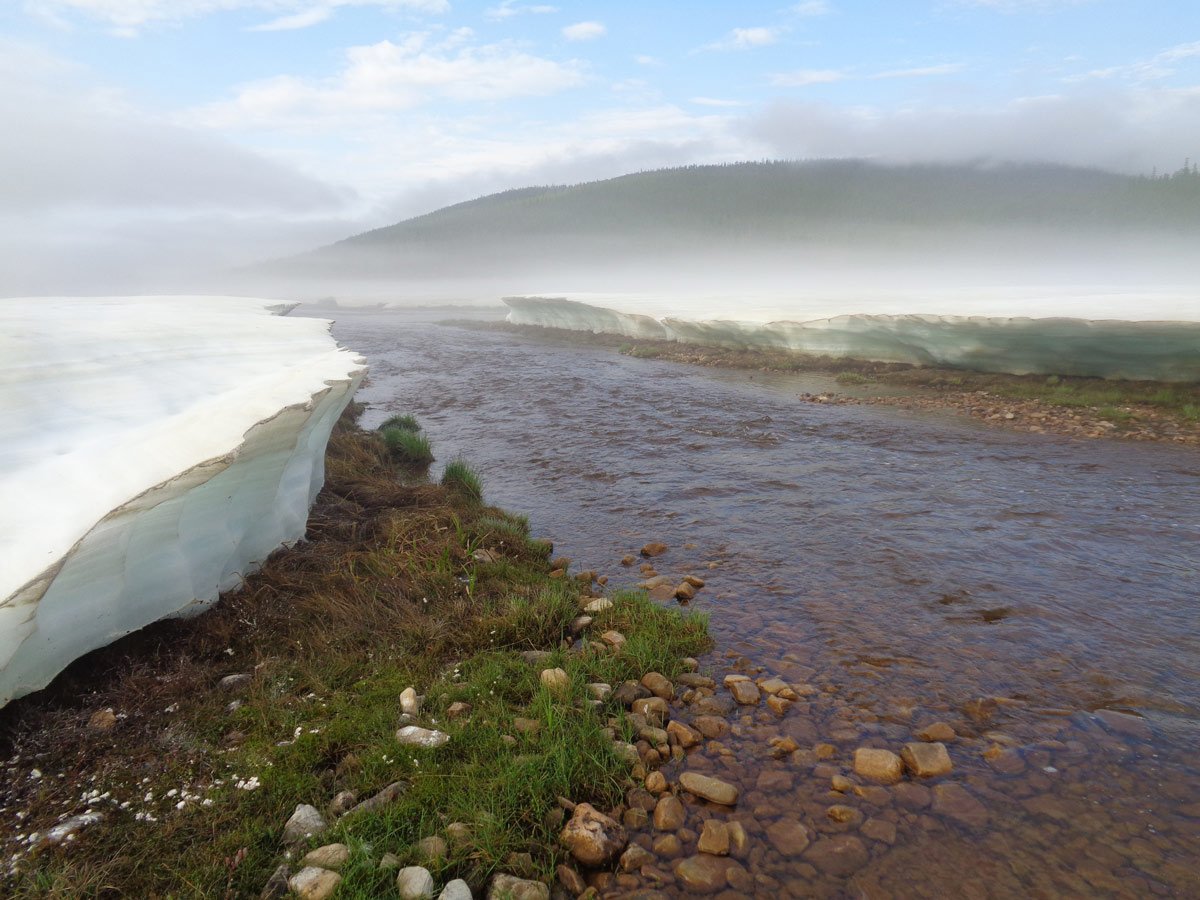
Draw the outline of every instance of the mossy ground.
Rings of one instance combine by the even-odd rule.
[[[12,866],[2,891],[8,896],[256,897],[284,853],[282,827],[298,802],[324,809],[337,792],[350,789],[363,799],[396,780],[409,784],[402,798],[378,811],[348,815],[306,846],[339,841],[352,848],[337,897],[393,897],[395,875],[376,866],[384,852],[416,863],[415,843],[457,821],[468,824],[472,836],[430,867],[439,883],[462,876],[480,890],[492,871],[523,865],[545,877],[561,857],[551,814],[558,796],[610,805],[618,801],[630,772],[603,731],[608,710],[594,710],[584,694],[588,681],[616,683],[652,670],[677,674],[681,658],[706,649],[705,620],[653,604],[641,593],[618,594],[593,627],[620,629],[628,638],[620,653],[562,649],[585,586],[571,578],[549,577],[549,543],[530,539],[525,521],[396,468],[380,436],[359,431],[346,416],[329,443],[326,485],[310,518],[308,541],[274,554],[242,589],[194,620],[158,624],[77,662],[46,691],[11,705],[0,714],[0,740],[9,759],[0,787],[0,838]],[[435,751],[398,745],[399,694],[411,684],[426,698],[415,723],[447,731],[451,741]],[[29,836],[90,808],[105,815],[68,844],[31,853]],[[554,649],[544,666],[561,665],[571,678],[568,696],[550,696],[520,650]],[[109,707],[119,718],[109,731],[89,727],[89,716]],[[253,675],[243,689],[223,691],[218,680],[234,672]],[[518,734],[511,725],[517,715],[541,723],[535,734]],[[471,704],[470,714],[449,720],[445,712],[455,700]]]

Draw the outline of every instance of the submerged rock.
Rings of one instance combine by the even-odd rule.
[[[940,776],[949,773],[953,768],[952,763],[945,745],[939,742],[929,743],[919,742],[906,744],[901,751],[901,758],[910,772],[915,776],[923,778]]]
[[[679,780],[682,787],[695,795],[719,804],[731,806],[736,804],[739,794],[738,788],[719,779],[693,772],[686,772],[681,775]]]
[[[904,764],[900,757],[887,749],[867,748],[858,748],[854,755],[854,772],[864,778],[882,784],[895,784],[903,778]]]

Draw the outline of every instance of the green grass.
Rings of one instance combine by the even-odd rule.
[[[871,383],[872,379],[860,373],[851,371],[845,371],[838,374],[835,379],[838,384],[849,385],[861,385]]]
[[[473,502],[482,502],[483,494],[482,480],[477,472],[467,463],[461,459],[455,459],[447,463],[444,469],[441,480],[442,486]]]
[[[404,428],[392,427],[383,430],[382,435],[384,443],[394,460],[408,466],[426,466],[434,460],[430,442],[424,434]]]
[[[422,430],[416,418],[411,415],[406,414],[392,416],[383,422],[378,428],[381,432],[391,428],[396,428],[407,431],[417,432]]]
[[[9,800],[32,812],[25,822],[0,821],[0,840],[51,826],[60,814],[76,812],[81,791],[99,789],[132,806],[105,805],[106,822],[81,833],[77,842],[26,860],[20,875],[5,882],[3,893],[11,897],[164,896],[195,898],[256,896],[283,855],[282,826],[298,802],[323,807],[341,789],[365,798],[395,781],[409,785],[401,799],[377,811],[341,818],[302,848],[340,840],[352,849],[338,898],[395,897],[394,873],[377,869],[385,851],[416,864],[416,842],[461,821],[471,836],[430,867],[439,883],[463,876],[481,897],[491,872],[512,869],[510,854],[530,854],[533,874],[548,878],[565,854],[557,842],[556,796],[612,806],[629,786],[629,765],[614,754],[604,730],[608,717],[624,715],[615,707],[593,709],[584,692],[588,681],[616,683],[654,669],[670,676],[708,647],[705,618],[653,603],[641,591],[614,594],[614,607],[597,616],[592,630],[618,629],[628,638],[621,652],[560,649],[569,624],[579,612],[579,584],[549,577],[549,544],[529,539],[527,521],[437,485],[402,483],[378,440],[340,426],[330,444],[327,485],[311,518],[309,540],[273,555],[242,589],[197,619],[162,624],[101,652],[92,673],[55,702],[22,709],[15,738],[43,770],[68,776],[30,780],[24,771],[5,775]],[[452,740],[438,750],[414,750],[397,744],[398,695],[411,684],[426,698],[417,724],[447,730]],[[565,697],[550,696],[519,651],[552,648],[551,663],[567,670],[571,685]],[[107,705],[128,715],[110,734],[86,728],[89,712]],[[166,792],[185,784],[214,803],[177,810]],[[240,696],[214,689],[217,679],[233,672],[253,672],[253,682]],[[511,725],[518,715],[541,723],[536,735],[518,735]],[[455,700],[472,704],[470,714],[450,721],[446,711]],[[256,790],[235,788],[233,776],[260,779]],[[158,822],[137,821],[139,810],[152,810]],[[234,695],[243,705],[226,709]]]

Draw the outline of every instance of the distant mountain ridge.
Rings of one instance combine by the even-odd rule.
[[[757,162],[662,169],[568,186],[525,187],[485,196],[354,236],[289,261],[302,267],[333,268],[352,262],[373,269],[420,265],[433,261],[505,259],[541,248],[571,255],[625,248],[684,248],[697,239],[752,243],[867,239],[872,233],[957,233],[963,230],[1004,227],[1033,229],[1200,232],[1200,174],[1186,167],[1170,176],[1153,178],[1047,164],[950,165],[886,165],[850,160],[806,162]]]

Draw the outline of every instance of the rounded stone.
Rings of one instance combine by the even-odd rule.
[[[653,817],[654,827],[660,831],[675,831],[682,826],[686,818],[686,812],[681,802],[673,795],[667,794],[660,798],[655,807]]]
[[[732,806],[736,804],[739,794],[738,788],[719,779],[693,772],[685,772],[680,777],[679,781],[683,788],[700,797],[715,803]]]
[[[861,777],[882,784],[895,784],[903,778],[904,764],[900,757],[887,749],[867,748],[858,748],[854,755],[854,771]]]
[[[729,862],[722,858],[703,854],[682,860],[674,866],[674,873],[686,890],[692,893],[715,893],[725,888],[727,884],[726,872]]]
[[[418,866],[411,866],[401,869],[396,878],[396,885],[399,896],[405,900],[422,900],[433,897],[434,887],[434,882],[431,874],[426,868]]]
[[[820,840],[813,844],[806,854],[805,859],[825,874],[835,877],[847,877],[866,865],[869,860],[869,854],[863,842],[856,836],[844,834]]]
[[[600,812],[587,803],[581,803],[576,806],[571,819],[561,832],[560,841],[580,863],[591,866],[601,865],[612,859],[625,847],[627,840],[625,829],[616,821]]]

